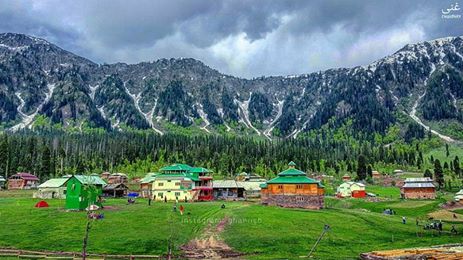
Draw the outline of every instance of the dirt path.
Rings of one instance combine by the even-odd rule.
[[[181,248],[183,252],[183,257],[189,259],[239,259],[240,253],[235,251],[224,242],[220,235],[223,231],[228,223],[230,219],[227,217],[225,217],[214,227],[210,222],[202,234],[197,238],[192,240],[187,244],[182,246]]]

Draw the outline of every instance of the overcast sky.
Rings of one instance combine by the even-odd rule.
[[[272,0],[261,1],[179,0],[147,0],[119,1],[115,0],[65,1],[0,0],[0,32],[11,32],[24,33],[44,38],[66,49],[99,63],[111,63],[118,62],[135,63],[163,58],[193,57],[224,73],[247,78],[264,75],[287,75],[307,73],[337,67],[348,67],[366,64],[396,51],[406,44],[443,37],[463,35],[463,19],[443,19],[441,10],[449,8],[455,1],[438,0],[432,1],[372,1],[351,1],[347,0],[331,1],[294,1]]]

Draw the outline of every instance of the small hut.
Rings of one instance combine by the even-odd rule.
[[[372,178],[375,179],[380,179],[382,177],[381,173],[380,173],[377,171],[372,171]]]
[[[8,180],[8,189],[11,190],[29,189],[33,189],[37,188],[39,180],[36,176],[29,173],[18,173],[16,174],[11,176]]]
[[[108,175],[107,182],[109,184],[118,184],[122,183],[123,184],[127,184],[128,182],[128,178],[126,174],[122,173],[114,173],[109,176]]]
[[[291,208],[322,209],[324,205],[324,186],[319,182],[306,176],[306,173],[296,169],[294,161],[288,164],[288,169],[278,174],[276,178],[272,179],[261,185],[261,202],[265,205],[272,205]]]
[[[405,199],[436,199],[436,191],[433,182],[428,176],[424,178],[407,178],[404,183],[401,189],[401,197]]]
[[[0,174],[0,190],[4,189],[5,187],[6,179],[2,176]]]
[[[342,177],[342,181],[345,182],[351,181],[351,176],[347,174],[344,174]]]
[[[213,182],[213,191],[214,199],[232,200],[243,199],[245,198],[245,190],[243,186],[240,184],[243,182],[238,182],[234,180],[216,180],[214,181]]]
[[[261,194],[261,190],[260,186],[261,184],[265,184],[265,181],[243,181],[245,182],[240,182],[240,184],[244,189],[245,193],[245,197],[246,199],[255,198],[259,198]]]
[[[337,196],[343,198],[351,198],[349,197],[356,198],[362,198],[366,197],[365,185],[361,183],[353,182],[343,182],[337,189]]]
[[[97,175],[83,176],[85,175],[74,175],[67,180],[66,203],[66,209],[73,210],[82,210],[94,204],[101,206],[100,199],[101,194],[102,196],[102,190],[106,183]]]
[[[463,203],[463,189],[461,190],[455,194],[454,199],[457,203],[458,202]]]
[[[152,184],[155,180],[157,173],[148,173],[145,177],[140,180],[140,196],[143,198],[147,198],[152,197]]]
[[[128,191],[128,187],[126,184],[122,183],[117,183],[119,184],[109,184],[103,187],[103,195],[107,197],[115,197],[113,198],[120,197],[124,197],[127,195]]]
[[[70,178],[56,178],[54,179],[50,179],[43,183],[38,186],[38,191],[34,193],[33,197],[35,198],[46,199],[65,199],[66,197],[66,181]]]

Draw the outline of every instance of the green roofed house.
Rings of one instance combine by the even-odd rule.
[[[213,199],[212,189],[213,191],[212,182],[211,171],[205,168],[199,167],[192,167],[186,164],[181,164],[177,163],[172,165],[167,166],[160,169],[160,173],[156,174],[152,183],[151,195],[154,200],[163,201],[171,201],[175,200],[190,201],[208,201]],[[147,180],[150,180],[147,175]]]
[[[107,183],[101,179],[98,175],[91,175],[87,176],[83,175],[72,175],[67,182],[66,201],[66,209],[71,210],[84,210],[89,206],[95,204],[101,207],[100,198],[102,191],[103,187]]]
[[[319,182],[308,177],[306,173],[295,168],[296,164],[293,162],[288,163],[288,169],[278,174],[278,176],[260,185],[261,191],[261,202],[265,205],[272,205],[284,207],[296,208],[319,209],[323,208],[324,202],[324,186]]]
[[[50,179],[43,183],[38,186],[38,191],[34,193],[33,197],[35,198],[48,199],[65,199],[66,197],[66,182],[68,181],[69,177],[61,177],[63,178],[58,178]]]

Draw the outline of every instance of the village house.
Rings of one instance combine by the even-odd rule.
[[[5,187],[6,179],[2,176],[0,174],[0,190],[5,189]]]
[[[427,177],[425,178],[407,178],[404,183],[404,184],[401,188],[401,197],[405,199],[436,199],[436,190],[434,185],[432,179]]]
[[[128,182],[128,178],[126,174],[122,173],[113,173],[107,177],[107,181],[105,181],[109,184],[118,184],[122,183],[123,184],[127,184]]]
[[[356,198],[362,198],[366,197],[365,185],[361,183],[348,181],[350,182],[345,182],[340,185],[337,189],[337,194],[336,192],[337,197],[344,198],[351,198],[349,197]]]
[[[148,173],[144,178],[140,179],[140,197],[144,198],[148,198],[152,197],[152,184],[155,180],[155,176],[159,173]]]
[[[342,181],[347,182],[351,180],[351,176],[347,174],[344,174],[342,177]]]
[[[118,183],[114,184],[109,184],[103,187],[103,196],[108,197],[113,197],[115,198],[120,197],[118,198],[123,197],[127,196],[128,192],[128,187],[126,184],[122,183]]]
[[[66,209],[71,210],[83,210],[92,205],[101,206],[100,197],[102,194],[103,187],[107,183],[97,175],[91,175],[87,176],[81,175],[74,175],[67,180],[66,203]]]
[[[288,163],[288,169],[278,174],[276,178],[272,179],[261,185],[261,200],[262,204],[293,208],[320,209],[324,207],[324,187],[317,181],[307,177],[307,174],[295,168],[296,164],[293,162]]]
[[[151,196],[154,200],[163,201],[172,201],[176,200],[191,201],[208,201],[213,200],[213,195],[212,176],[208,175],[212,173],[210,170],[200,167],[194,167],[184,164],[172,164],[174,165],[167,166],[160,169],[160,173],[156,175],[152,184]]]
[[[382,174],[377,171],[372,171],[372,178],[375,179],[380,179],[382,176]]]
[[[8,188],[9,190],[28,189],[33,189],[37,188],[39,180],[36,176],[29,173],[18,173],[16,174],[11,176],[8,180]]]
[[[38,190],[34,193],[33,197],[35,198],[48,199],[65,199],[66,197],[66,183],[69,178],[70,177],[64,177],[62,178],[58,178],[50,179],[43,183],[38,186]]]
[[[462,189],[456,193],[454,197],[454,200],[457,202],[463,203],[463,189]]]
[[[245,190],[243,185],[240,184],[244,182],[232,180],[215,180],[213,183],[213,191],[214,199],[221,200],[221,199],[226,200],[231,200],[244,199],[245,197]]]

